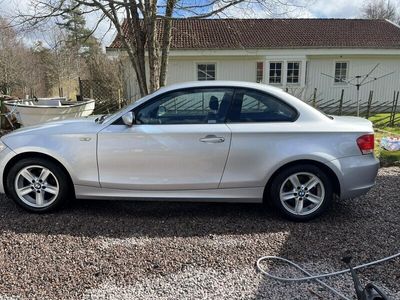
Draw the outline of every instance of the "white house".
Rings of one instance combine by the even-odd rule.
[[[174,19],[173,24],[173,34],[167,78],[167,84],[197,80],[238,80],[264,83],[280,87],[306,101],[313,99],[316,88],[317,99],[321,101],[339,98],[344,89],[344,99],[356,101],[356,80],[365,84],[360,89],[360,100],[366,102],[370,91],[374,90],[373,103],[380,103],[392,101],[394,91],[400,90],[400,27],[386,20],[344,19],[200,19],[196,20],[184,19]],[[133,69],[125,54],[125,69],[128,98],[137,98],[139,94]],[[112,56],[124,54],[120,41],[117,37],[107,49],[108,55]]]

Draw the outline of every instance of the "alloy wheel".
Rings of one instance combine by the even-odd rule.
[[[314,174],[306,172],[299,172],[289,176],[281,185],[279,197],[282,204],[287,211],[295,215],[308,215],[314,212],[322,205],[325,197],[325,187],[321,180]]]
[[[38,165],[33,165],[31,166],[27,166],[20,170],[15,178],[15,189],[16,193],[20,199],[22,201],[27,205],[34,208],[44,208],[50,206],[57,198],[60,189],[58,179],[48,168]]]

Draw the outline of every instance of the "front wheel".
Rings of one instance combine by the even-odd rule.
[[[62,168],[51,161],[41,158],[29,158],[18,161],[10,170],[7,177],[7,188],[12,199],[20,206],[26,210],[33,212],[48,212],[59,207],[67,201],[69,197],[69,178]]]
[[[297,221],[308,221],[320,215],[325,212],[332,202],[333,196],[333,187],[330,178],[319,168],[313,165],[295,165],[285,169],[278,174],[273,180],[270,191],[270,197],[275,205],[286,218]]]

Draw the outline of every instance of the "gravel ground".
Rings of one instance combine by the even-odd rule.
[[[254,269],[257,258],[264,255],[278,255],[294,260],[313,272],[327,272],[343,268],[340,258],[347,250],[354,254],[354,263],[361,263],[397,253],[400,249],[400,167],[380,169],[377,186],[364,197],[337,203],[332,211],[320,219],[307,223],[294,223],[283,220],[270,208],[259,205],[173,203],[108,202],[104,201],[78,201],[62,211],[46,215],[37,215],[25,213],[4,197],[0,199],[0,299],[335,299],[334,295],[312,282],[297,284],[285,284],[265,278]],[[400,299],[400,259],[376,267],[360,271],[363,281],[370,280],[380,285],[395,299]],[[353,295],[352,282],[349,276],[345,275],[327,281],[346,295]],[[299,275],[297,271],[277,264],[271,264],[265,267],[276,274]]]

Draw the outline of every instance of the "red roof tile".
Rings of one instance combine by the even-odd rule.
[[[244,49],[299,48],[400,48],[400,28],[385,20],[347,19],[174,19],[172,27],[172,38],[171,49]],[[121,48],[121,43],[117,37],[108,48]]]

